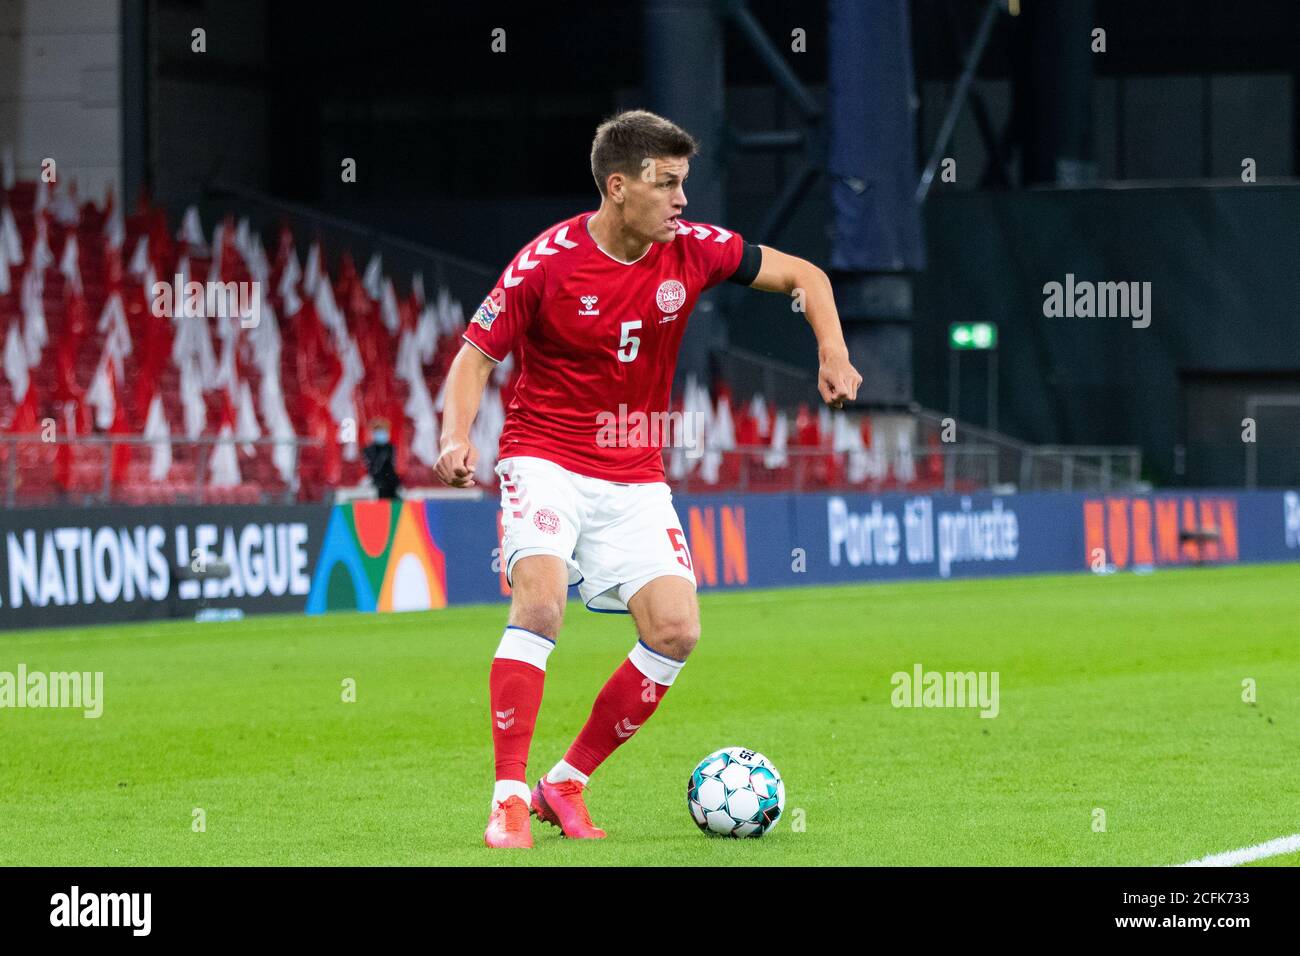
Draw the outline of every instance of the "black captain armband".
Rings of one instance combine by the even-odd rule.
[[[735,271],[726,281],[745,286],[751,285],[757,277],[761,268],[762,254],[760,246],[756,244],[744,243],[742,256]]]

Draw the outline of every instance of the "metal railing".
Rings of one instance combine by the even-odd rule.
[[[911,452],[877,453],[832,452],[829,448],[800,446],[774,452],[769,446],[740,446],[732,450],[685,457],[690,470],[674,479],[671,465],[675,451],[665,450],[665,464],[674,492],[690,494],[724,491],[734,493],[837,491],[930,491],[961,492],[981,490],[994,486],[998,449],[972,444],[962,446],[948,445]],[[712,469],[705,461],[712,453],[719,457]],[[785,458],[778,466],[772,462]],[[718,479],[709,480],[714,471]]]
[[[918,445],[924,446],[933,434],[942,437],[952,433],[955,440],[944,444],[974,443],[995,448],[997,465],[993,485],[1016,485],[1020,491],[1136,491],[1145,487],[1141,474],[1141,449],[1131,446],[1080,446],[1032,445],[962,422],[956,422],[938,412],[913,404],[910,412],[918,422]]]
[[[837,453],[829,447],[790,446],[780,452],[762,444],[694,454],[665,448],[665,466],[674,489],[682,493],[727,492],[883,491],[1070,490],[1111,492],[1140,488],[1141,455],[1136,448],[1029,446],[967,426],[957,426],[957,441],[932,441],[927,430],[944,428],[944,419],[924,410],[915,413],[917,436],[911,444]],[[302,451],[324,446],[312,438],[168,438],[173,460],[167,479],[157,482],[139,477],[148,467],[137,456],[156,447],[158,439],[135,436],[96,435],[47,441],[38,434],[0,435],[0,469],[5,507],[123,503],[180,503],[231,502],[233,492],[212,484],[212,459],[217,446],[235,446],[242,475],[253,476],[239,485],[239,500],[253,504],[303,500]],[[319,482],[309,497],[323,497],[335,489]],[[276,448],[288,447],[288,462],[273,461]],[[674,464],[685,465],[685,473],[674,477]],[[115,481],[115,470],[129,472],[125,480]]]
[[[1141,454],[1140,449],[1078,446],[1036,446],[1027,450],[1021,460],[1020,490],[1098,491],[1102,492],[1139,490],[1143,484],[1141,477]]]
[[[1262,484],[1277,486],[1291,484],[1300,472],[1300,448],[1296,447],[1300,431],[1300,394],[1251,394],[1246,399],[1246,419],[1258,426],[1261,411],[1268,411],[1272,420],[1269,425],[1281,425],[1270,438]],[[1243,441],[1245,452],[1245,486],[1252,491],[1261,485],[1260,450],[1257,435],[1253,441]]]
[[[718,370],[723,380],[730,384],[738,396],[761,394],[768,403],[783,407],[794,407],[801,403],[818,402],[817,377],[803,368],[740,348],[730,346],[715,353]]]
[[[958,421],[949,429],[947,415],[913,403],[906,412],[917,422],[912,444],[916,457],[927,454],[936,439],[941,448],[978,447],[988,487],[1015,486],[1022,491],[1135,491],[1148,487],[1141,478],[1142,462],[1141,449],[1131,446],[1038,446],[1012,439],[1004,434]],[[732,346],[717,354],[719,371],[739,396],[762,394],[769,403],[790,407],[816,396],[816,376],[798,366]],[[942,452],[946,469],[965,459],[960,451]]]
[[[198,205],[207,217],[231,214],[248,216],[251,226],[261,232],[269,257],[274,258],[279,227],[287,224],[294,235],[299,258],[305,257],[312,241],[319,241],[325,261],[333,276],[339,258],[345,251],[351,254],[359,271],[365,269],[369,255],[376,251],[382,255],[384,273],[394,279],[399,296],[404,293],[405,285],[416,273],[424,276],[427,297],[433,299],[439,288],[446,288],[464,306],[467,317],[489,291],[500,270],[476,261],[406,239],[312,207],[283,200],[241,185],[217,181],[206,186],[204,200]]]
[[[258,452],[251,459],[241,449],[248,445],[258,450],[286,446],[290,449],[289,480],[284,482],[274,461],[260,460],[260,472],[275,474],[275,480],[268,483],[263,480],[238,486],[255,493],[257,503],[290,502],[299,500],[301,449],[321,447],[323,442],[309,438],[261,438],[245,441],[235,438],[203,437],[192,439],[172,435],[167,441],[173,456],[168,478],[161,481],[114,481],[114,468],[139,466],[138,452],[153,449],[161,439],[130,435],[94,435],[46,440],[41,433],[0,435],[0,472],[3,476],[5,507],[56,505],[91,505],[128,502],[138,498],[146,488],[153,492],[150,503],[200,503],[225,500],[230,493],[212,483],[212,456],[217,446],[234,445],[242,473],[254,465]],[[115,461],[115,454],[126,454],[126,462]],[[60,454],[69,456],[61,464]]]

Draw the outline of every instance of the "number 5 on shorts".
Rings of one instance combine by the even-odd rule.
[[[690,556],[682,530],[677,528],[668,528],[667,533],[675,551],[678,562],[693,573],[693,569]]]

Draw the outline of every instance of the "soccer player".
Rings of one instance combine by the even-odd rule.
[[[732,230],[682,220],[689,163],[698,143],[677,125],[650,112],[629,110],[599,125],[591,149],[591,169],[601,197],[600,207],[550,227],[520,250],[472,318],[446,384],[438,476],[452,487],[472,487],[477,454],[468,436],[492,367],[514,351],[520,372],[500,439],[499,460],[504,555],[513,604],[488,678],[496,780],[484,842],[491,847],[532,847],[529,811],[573,838],[603,838],[584,805],[583,790],[595,769],[645,724],[671,687],[700,636],[692,558],[664,476],[661,445],[638,432],[609,441],[609,416],[666,413],[682,334],[699,294],[724,281],[789,295],[800,292],[818,344],[818,388],[825,403],[836,408],[855,398],[861,377],[850,362],[829,280],[818,266],[768,247],[748,244]],[[525,773],[548,661],[562,624],[568,588],[575,585],[589,610],[632,614],[640,638],[597,696],[588,720],[562,759],[529,790]]]

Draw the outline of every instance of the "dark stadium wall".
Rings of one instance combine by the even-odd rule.
[[[152,196],[179,217],[187,205],[199,199],[205,186],[217,180],[266,190],[273,159],[273,116],[270,80],[276,60],[270,41],[264,4],[185,3],[178,0],[154,0],[146,5],[149,87],[145,177]],[[195,29],[203,29],[202,52],[196,50]]]
[[[934,196],[925,211],[929,266],[915,284],[917,400],[936,409],[947,406],[947,328],[949,322],[978,320],[998,323],[1000,425],[1005,432],[1034,443],[1131,444],[1141,446],[1149,475],[1160,483],[1241,483],[1244,454],[1241,433],[1245,408],[1222,410],[1206,435],[1204,412],[1188,421],[1190,383],[1258,379],[1259,390],[1300,392],[1300,337],[1295,332],[1295,303],[1300,300],[1300,189],[1286,186],[1246,185],[1197,188],[1104,189],[1008,193],[951,193]],[[1044,284],[1067,281],[1068,273],[1078,281],[1151,282],[1152,317],[1148,328],[1137,328],[1126,318],[1044,317]],[[965,357],[962,368],[961,415],[977,423],[983,420],[984,362]],[[1190,447],[1182,467],[1177,447],[1197,430],[1204,457],[1216,449],[1213,468]]]
[[[47,159],[55,161],[56,185],[76,182],[80,197],[101,201],[107,189],[120,190],[121,139],[126,110],[120,95],[122,28],[114,4],[83,0],[52,3],[11,0],[0,4],[0,150],[11,149],[18,180],[36,181]]]

